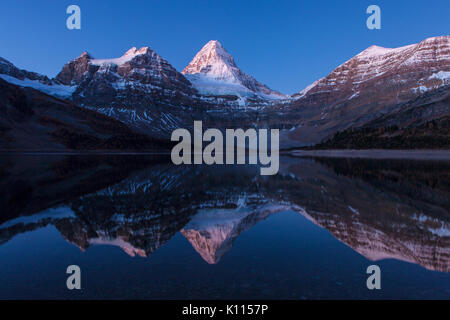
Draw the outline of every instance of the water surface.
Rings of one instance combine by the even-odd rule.
[[[175,166],[163,155],[18,155],[0,156],[0,299],[54,298],[183,299],[319,299],[340,298],[373,299],[386,298],[417,299],[450,299],[450,161],[308,158],[282,157],[278,176],[259,176],[259,168],[251,166]],[[66,287],[66,267],[74,263],[82,269],[82,291],[69,291]],[[373,264],[380,266],[382,273],[382,290],[368,290],[366,268]]]

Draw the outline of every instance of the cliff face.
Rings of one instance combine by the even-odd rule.
[[[99,107],[112,106],[110,107],[127,106],[137,109],[154,104],[181,105],[189,101],[189,97],[195,93],[190,83],[164,59],[147,46],[139,49],[133,47],[125,53],[122,57],[113,59],[94,59],[88,53],[84,53],[79,57],[66,64],[55,79],[66,85],[77,85],[73,98],[75,102],[83,105]]]

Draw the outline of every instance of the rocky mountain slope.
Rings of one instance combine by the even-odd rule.
[[[122,57],[114,59],[95,59],[85,52],[80,56],[65,65],[60,73],[56,76],[56,80],[65,85],[77,86],[73,98],[74,102],[84,105],[99,107],[108,106],[116,107],[120,105],[137,108],[148,105],[157,104],[164,104],[168,107],[175,105],[184,105],[195,92],[189,82],[164,59],[148,47],[137,49],[133,47],[125,53]]]
[[[93,111],[81,108],[71,102],[53,97],[31,88],[20,87],[0,79],[0,149],[12,151],[54,151],[77,150],[137,150],[169,148],[168,144],[141,134],[135,133],[122,123],[118,121]]]
[[[173,68],[168,62],[147,46],[139,49],[131,48],[122,57],[113,59],[96,59],[85,53],[66,64],[55,79],[63,84],[76,87],[71,99],[78,104],[119,120],[140,132],[159,137],[168,135],[175,127],[182,126],[185,118],[191,118],[187,115],[195,113],[192,108],[196,99],[196,91],[184,76]]]
[[[353,127],[358,127],[368,123],[382,116],[395,113],[402,109],[405,104],[412,102],[428,92],[427,98],[431,99],[436,91],[437,99],[445,99],[441,89],[448,93],[450,81],[450,36],[442,36],[427,39],[417,44],[393,49],[372,46],[341,65],[327,76],[315,82],[294,96],[295,100],[282,110],[296,111],[297,122],[285,138],[294,144],[309,144],[316,143],[338,131]],[[443,102],[444,106],[438,110],[421,120],[428,121],[446,114],[450,109],[448,102]],[[409,121],[420,120],[409,117]]]

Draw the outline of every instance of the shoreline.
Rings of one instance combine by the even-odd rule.
[[[423,149],[411,150],[374,149],[359,150],[351,149],[332,149],[328,150],[297,150],[288,152],[287,154],[297,157],[320,157],[343,158],[356,158],[379,159],[408,159],[441,160],[450,161],[450,150]]]
[[[338,149],[318,150],[279,150],[280,156],[307,157],[351,158],[384,159],[408,159],[441,160],[450,161],[450,150],[428,149],[395,150],[389,149],[366,149],[362,150],[352,149]],[[98,150],[62,151],[29,151],[23,150],[5,151],[1,150],[0,153],[1,156],[8,155],[171,155],[170,151],[166,150],[154,151],[116,151]]]

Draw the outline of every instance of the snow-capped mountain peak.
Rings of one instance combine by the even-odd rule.
[[[237,67],[232,56],[228,54],[219,41],[215,40],[211,40],[200,50],[186,68],[181,72],[184,74],[201,74],[217,80],[222,80],[234,83],[239,83],[239,73],[240,71]]]
[[[426,39],[419,43],[395,48],[389,48],[373,45],[339,66],[327,76],[312,83],[293,97],[309,99],[306,95],[327,95],[327,101],[319,101],[321,105],[340,100],[335,96],[331,96],[331,92],[343,98],[351,97],[362,88],[386,87],[386,77],[390,80],[389,89],[398,88],[398,92],[394,96],[401,96],[414,93],[418,91],[422,92],[448,84],[447,74],[450,69],[450,36],[441,36]]]
[[[215,40],[211,40],[199,51],[188,65],[182,72],[193,84],[201,93],[215,95],[236,95],[242,97],[254,97],[269,99],[280,99],[286,97],[281,94],[256,81],[253,77],[241,71],[237,66],[233,58],[225,49],[219,41]]]
[[[105,59],[93,59],[91,60],[91,64],[96,65],[115,65],[120,66],[134,59],[136,56],[148,54],[152,54],[153,50],[148,47],[143,47],[139,49],[135,48],[137,47],[133,47],[129,50],[119,58]]]

